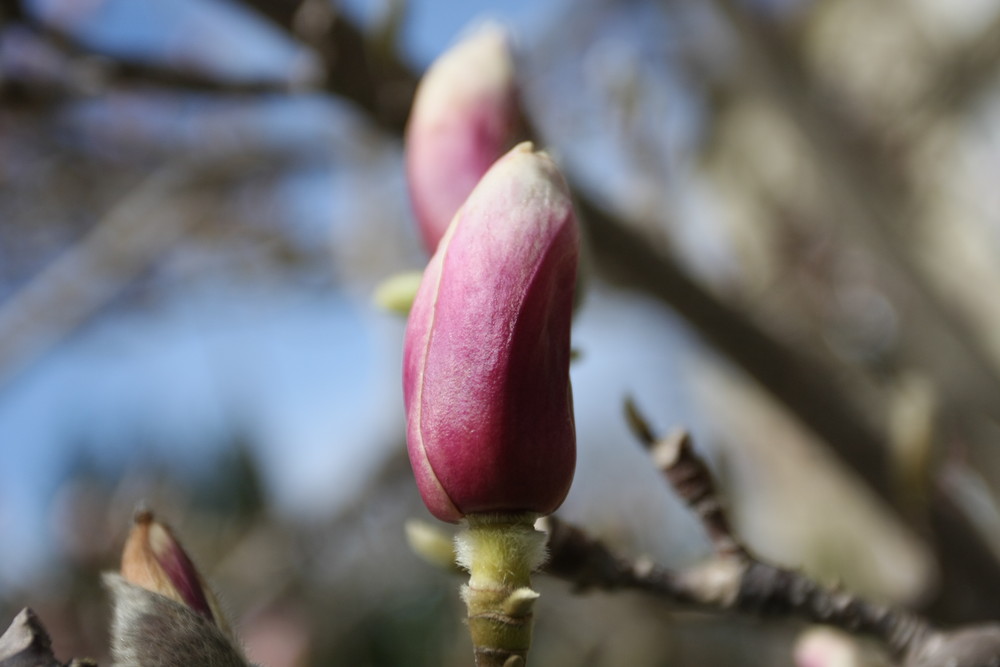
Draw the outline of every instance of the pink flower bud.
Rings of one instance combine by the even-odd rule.
[[[459,207],[494,161],[510,146],[517,110],[513,63],[504,31],[495,25],[486,26],[445,53],[434,63],[423,78],[418,89],[406,132],[406,166],[408,183],[415,213],[426,246],[432,254]]]
[[[862,667],[865,663],[860,654],[858,646],[852,638],[840,631],[825,627],[816,627],[805,631],[796,642],[794,650],[794,662],[797,667]]]
[[[408,423],[408,450],[420,492],[429,510],[442,521],[457,521],[466,514],[522,512],[549,514],[560,505],[569,489],[575,466],[575,436],[569,376],[570,330],[580,236],[565,183],[551,159],[524,142],[500,159],[483,177],[460,210],[427,267],[409,317],[404,350],[404,393]]]
[[[115,665],[141,665],[145,667],[171,667],[181,665],[209,665],[243,667],[250,666],[215,597],[170,529],[154,518],[151,512],[142,509],[134,515],[133,525],[123,551],[120,574],[106,572],[104,581],[114,600],[114,611],[111,628],[112,650]]]
[[[151,512],[141,511],[135,515],[133,527],[123,550],[121,574],[126,581],[179,602],[212,620],[219,621],[212,609],[216,606],[214,599],[191,560],[167,526],[155,520]]]

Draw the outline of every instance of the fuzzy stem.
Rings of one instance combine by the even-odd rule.
[[[523,667],[531,640],[532,607],[539,594],[530,588],[530,573],[545,561],[545,534],[533,529],[534,514],[501,515],[484,514],[466,516],[468,526],[456,536],[456,547],[459,563],[471,573],[469,583],[462,588],[462,596],[468,608],[468,622],[474,648],[477,667]]]

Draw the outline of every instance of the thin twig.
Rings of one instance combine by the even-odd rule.
[[[895,608],[873,603],[851,593],[822,586],[804,574],[764,563],[751,556],[718,555],[699,565],[678,571],[661,567],[644,560],[631,560],[616,553],[602,542],[588,535],[581,529],[555,517],[547,517],[544,528],[549,532],[549,560],[544,569],[547,574],[569,581],[579,592],[594,588],[605,590],[635,590],[661,598],[679,606],[705,612],[745,614],[760,617],[791,618],[834,626],[856,635],[867,635],[882,641],[893,655],[901,657],[909,653],[915,645],[922,644],[931,631],[929,624],[920,616]]]
[[[947,56],[944,63],[937,67],[933,82],[914,105],[914,115],[923,122],[907,122],[905,126],[912,137],[928,130],[927,125],[942,116],[967,113],[972,103],[994,89],[993,83],[1000,65],[1000,14],[997,14],[954,52]]]
[[[699,519],[718,556],[736,558],[748,561],[752,559],[746,547],[735,535],[715,488],[715,483],[708,466],[694,450],[689,432],[682,429],[675,430],[663,438],[658,438],[634,401],[628,396],[624,405],[627,421],[634,433],[650,453],[653,462],[672,488]]]
[[[632,399],[627,397],[625,404],[627,420],[633,431],[650,453],[653,461],[675,491],[699,519],[718,556],[748,559],[749,554],[745,546],[735,537],[724,509],[717,494],[711,473],[704,461],[694,452],[690,436],[686,430],[675,430],[663,438],[658,439]]]
[[[874,637],[905,667],[994,667],[1000,664],[1000,624],[994,623],[961,627],[947,631],[938,630],[919,614],[886,605],[878,604],[844,590],[823,586],[804,574],[761,561],[744,548],[733,532],[716,495],[709,467],[698,457],[686,433],[681,431],[659,440],[632,400],[626,403],[627,418],[638,438],[653,451],[653,459],[673,488],[699,517],[715,545],[716,555],[700,565],[676,571],[663,568],[644,560],[633,561],[618,554],[577,527],[551,516],[545,519],[550,557],[544,571],[572,583],[577,589],[636,590],[665,599],[671,603],[717,613],[739,613],[762,617],[792,618],[834,626],[853,634]]]
[[[5,81],[0,89],[0,100],[23,98],[29,101],[46,102],[57,102],[80,97],[90,97],[99,92],[124,85],[166,88],[182,91],[196,91],[235,95],[259,95],[290,92],[294,89],[306,87],[303,82],[270,78],[240,80],[226,79],[192,69],[149,63],[120,56],[106,57],[78,43],[69,35],[34,21],[26,21],[38,38],[59,51],[68,60],[80,62],[86,59],[86,67],[66,70],[57,83],[38,81],[20,83]],[[101,55],[101,59],[94,59],[94,55]]]
[[[673,489],[699,518],[715,549],[715,558],[707,565],[693,571],[698,572],[710,567],[713,574],[725,570],[726,561],[740,566],[727,569],[731,577],[729,594],[720,597],[717,590],[713,592],[715,599],[728,599],[725,609],[758,615],[794,616],[807,620],[836,626],[854,633],[876,636],[898,657],[906,654],[929,633],[929,624],[919,616],[899,609],[872,603],[847,591],[825,588],[802,573],[782,568],[763,562],[749,552],[733,532],[723,506],[718,497],[710,469],[693,448],[689,435],[683,430],[659,439],[633,400],[628,399],[625,405],[627,420],[642,443],[650,450],[653,461]]]
[[[71,247],[0,306],[0,392],[14,377],[102,308],[131,280],[145,272],[199,224],[208,218],[222,206],[217,192],[260,169],[275,170],[292,163],[296,155],[282,151],[248,151],[210,159],[178,160],[159,169],[116,205],[78,243]]]

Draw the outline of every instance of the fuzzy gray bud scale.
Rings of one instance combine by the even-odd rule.
[[[114,611],[111,632],[114,667],[189,667],[196,664],[205,667],[246,667],[250,665],[235,642],[210,619],[186,606],[159,594],[129,583],[118,574],[106,573],[103,580],[113,599]]]

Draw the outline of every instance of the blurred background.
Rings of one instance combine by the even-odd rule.
[[[372,306],[371,292],[386,275],[424,265],[402,175],[402,132],[418,76],[437,55],[486,19],[503,22],[515,39],[523,102],[538,142],[559,159],[573,187],[588,240],[584,302],[575,322],[573,377],[580,451],[576,482],[560,514],[625,552],[677,567],[708,553],[698,526],[662,483],[622,419],[622,399],[631,395],[659,431],[686,426],[715,471],[738,532],[759,555],[949,623],[1000,617],[1000,298],[1000,3],[995,0],[709,0],[474,1],[409,0],[0,0],[0,626],[31,605],[52,633],[57,655],[107,658],[108,605],[98,573],[115,567],[135,504],[143,501],[173,526],[231,608],[252,659],[265,665],[466,665],[472,660],[455,576],[434,569],[407,550],[401,525],[408,518],[425,518],[405,457],[400,377],[403,319]],[[789,665],[800,624],[692,614],[634,594],[580,593],[543,576],[533,661],[548,665]]]

